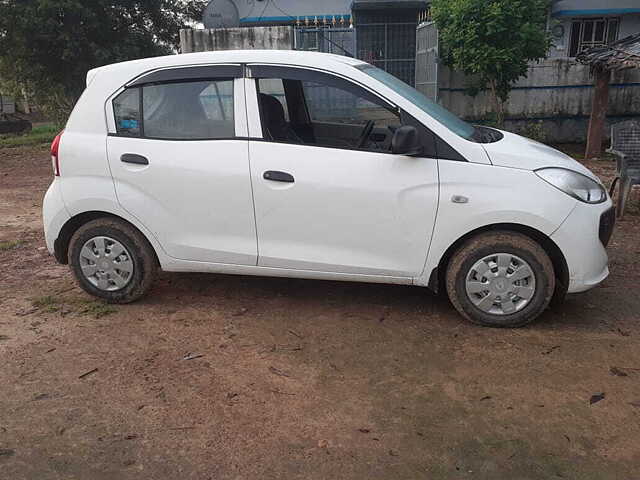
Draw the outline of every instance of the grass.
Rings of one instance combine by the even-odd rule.
[[[61,307],[61,302],[56,298],[50,295],[47,295],[36,298],[32,300],[32,305],[39,310],[48,313],[53,313],[58,311]]]
[[[113,306],[100,301],[80,299],[66,299],[55,297],[51,295],[46,295],[32,299],[32,306],[43,313],[54,313],[62,310],[63,306],[67,306],[67,313],[75,313],[81,315],[91,316],[97,319],[117,312],[118,310]]]
[[[117,312],[117,309],[111,305],[98,301],[80,301],[80,309],[78,313],[86,315],[90,315],[97,319]]]
[[[18,135],[6,134],[8,135],[0,135],[0,148],[5,147],[15,147],[41,145],[51,143],[60,130],[60,127],[53,124],[45,124],[34,127],[29,133]]]
[[[17,248],[23,244],[24,244],[24,241],[20,240],[12,240],[8,241],[0,241],[0,251],[6,251],[11,250]]]

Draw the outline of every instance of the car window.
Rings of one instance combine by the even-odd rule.
[[[143,103],[143,129],[145,137],[172,139],[204,139],[227,138],[234,136],[233,88],[233,80],[210,80],[142,86]]]
[[[350,124],[355,125],[365,124],[369,121],[374,121],[377,127],[398,126],[400,122],[398,114],[378,104],[372,102],[352,92],[318,82],[304,81],[302,83],[309,113],[312,121]]]
[[[116,130],[119,135],[130,136],[140,136],[140,94],[139,89],[135,88],[126,90],[119,95],[113,102],[116,126]]]
[[[233,79],[192,81],[145,85],[127,89],[114,99],[113,104],[117,134],[125,136],[165,139],[210,139],[229,138],[235,136],[233,89]]]
[[[367,150],[389,153],[391,149],[391,142],[395,129],[401,125],[399,110],[359,85],[334,75],[307,69],[300,69],[276,66],[252,66],[252,73],[257,79],[258,101],[264,138],[269,141],[348,149]]]

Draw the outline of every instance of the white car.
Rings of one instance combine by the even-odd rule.
[[[608,275],[606,246],[613,228],[614,216],[611,201],[597,177],[573,159],[549,147],[514,134],[465,123],[395,77],[358,59],[310,52],[253,50],[209,52],[145,59],[101,67],[87,73],[87,88],[51,149],[55,176],[43,203],[46,246],[59,262],[69,264],[82,289],[109,302],[132,302],[149,290],[156,270],[206,272],[419,285],[447,292],[455,308],[470,321],[489,326],[521,326],[533,320],[555,299],[596,286]]]

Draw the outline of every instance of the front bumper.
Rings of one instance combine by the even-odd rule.
[[[615,214],[612,210],[612,200],[608,199],[604,203],[596,205],[578,203],[572,212],[558,229],[550,236],[561,250],[567,263],[569,274],[569,280],[568,293],[576,293],[585,291],[597,286],[609,275],[608,258],[605,247],[611,235]]]

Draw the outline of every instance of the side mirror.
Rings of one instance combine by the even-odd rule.
[[[413,156],[421,154],[423,150],[418,133],[415,127],[408,125],[403,125],[396,129],[393,135],[391,143],[391,150],[393,154]]]

